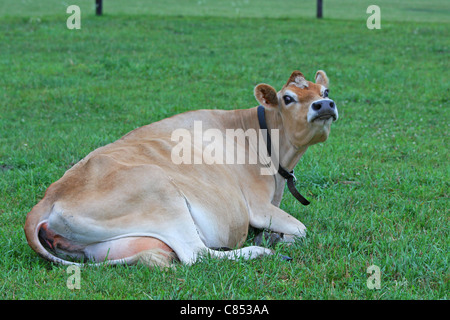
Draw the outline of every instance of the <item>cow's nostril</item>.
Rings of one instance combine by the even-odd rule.
[[[333,108],[334,108],[335,105],[334,102],[330,102],[330,107]]]
[[[321,106],[321,104],[319,103],[313,103],[312,106],[313,110],[317,111],[320,110]]]

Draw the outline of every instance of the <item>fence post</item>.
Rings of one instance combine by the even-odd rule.
[[[321,0],[317,0],[317,18],[322,18],[323,16],[323,1]]]
[[[96,15],[102,15],[102,0],[96,0]]]

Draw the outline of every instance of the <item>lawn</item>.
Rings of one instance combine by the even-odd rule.
[[[449,44],[448,1],[380,1],[382,28],[376,31],[366,29],[366,7],[346,1],[325,2],[325,20],[315,20],[313,2],[286,1],[278,7],[265,0],[257,8],[254,1],[235,1],[226,6],[220,1],[187,1],[178,7],[173,0],[144,5],[142,0],[125,7],[125,1],[105,2],[105,16],[94,17],[93,1],[78,1],[82,11],[81,30],[67,30],[65,7],[62,1],[50,1],[39,7],[34,2],[8,0],[0,5],[0,299],[449,299],[449,293],[449,111]],[[269,83],[279,90],[294,69],[300,70],[311,80],[318,69],[325,69],[330,79],[330,97],[338,104],[340,119],[334,124],[328,142],[310,148],[296,168],[297,185],[312,203],[304,208],[286,191],[281,207],[304,223],[308,229],[307,237],[292,246],[277,245],[275,251],[293,258],[289,263],[274,256],[250,261],[229,261],[207,258],[191,266],[178,265],[174,270],[149,269],[143,266],[81,267],[81,289],[68,290],[66,267],[51,264],[41,259],[28,247],[23,230],[26,215],[43,196],[47,187],[93,149],[114,141],[133,129],[184,111],[205,108],[230,109],[254,107],[253,87],[260,82]],[[373,264],[381,269],[380,289],[369,289],[367,268]],[[252,232],[246,245],[251,244],[254,236]]]

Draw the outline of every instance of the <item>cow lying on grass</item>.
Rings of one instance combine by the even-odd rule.
[[[66,172],[61,179],[50,185],[43,198],[26,217],[25,231],[28,243],[41,257],[56,263],[75,264],[74,260],[83,261],[132,264],[140,262],[150,265],[168,266],[174,258],[188,264],[195,262],[199,255],[206,253],[216,257],[251,259],[261,255],[271,254],[272,250],[258,246],[241,248],[247,237],[249,227],[269,230],[280,234],[280,241],[291,242],[297,237],[305,236],[306,228],[301,222],[279,208],[287,178],[293,193],[293,169],[309,146],[326,140],[329,134],[331,123],[339,118],[336,105],[328,96],[328,79],[324,71],[317,71],[314,83],[306,80],[301,72],[295,70],[280,91],[266,84],[260,84],[254,89],[255,96],[261,106],[249,109],[227,111],[219,110],[200,110],[183,113],[134,130],[115,142],[95,150]],[[267,128],[267,132],[257,135],[257,139],[225,139],[226,151],[218,158],[220,134],[226,137],[229,132],[258,132]],[[195,138],[196,125],[209,135],[209,140]],[[254,160],[236,162],[229,154],[236,151],[238,158]],[[217,250],[224,247],[237,249],[227,251]],[[180,134],[188,135],[183,140]],[[174,140],[174,132],[179,133]],[[275,162],[275,170],[270,170]]]

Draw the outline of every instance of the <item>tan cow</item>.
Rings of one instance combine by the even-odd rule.
[[[269,163],[208,163],[204,162],[182,163],[173,160],[174,148],[180,147],[180,140],[173,139],[173,131],[180,129],[195,136],[194,123],[201,123],[203,131],[211,129],[226,134],[227,130],[259,130],[261,125],[256,108],[228,111],[218,110],[200,110],[183,113],[136,129],[115,142],[95,150],[67,171],[61,179],[50,185],[43,198],[28,214],[24,228],[29,245],[43,258],[60,264],[74,264],[81,261],[133,264],[139,262],[151,265],[168,266],[175,258],[186,264],[193,263],[203,254],[232,259],[241,257],[248,259],[272,253],[270,249],[257,246],[241,248],[247,237],[249,227],[280,233],[282,241],[291,242],[297,237],[305,236],[306,228],[301,222],[279,208],[286,181],[279,173],[263,174],[261,169]],[[317,71],[314,83],[307,81],[301,72],[295,70],[279,92],[267,84],[259,84],[254,90],[256,99],[264,108],[265,123],[270,131],[278,133],[279,139],[272,139],[272,150],[276,150],[280,168],[290,172],[310,145],[325,141],[329,135],[331,123],[338,118],[337,107],[328,97],[328,79],[324,71]],[[247,159],[265,152],[267,161],[267,150],[261,150],[252,139],[247,139],[245,145],[240,144],[240,151],[244,150]],[[181,142],[192,147],[192,153],[198,152],[198,138]],[[228,251],[216,250],[224,247],[235,249]],[[205,147],[208,142],[200,140],[200,146]]]

